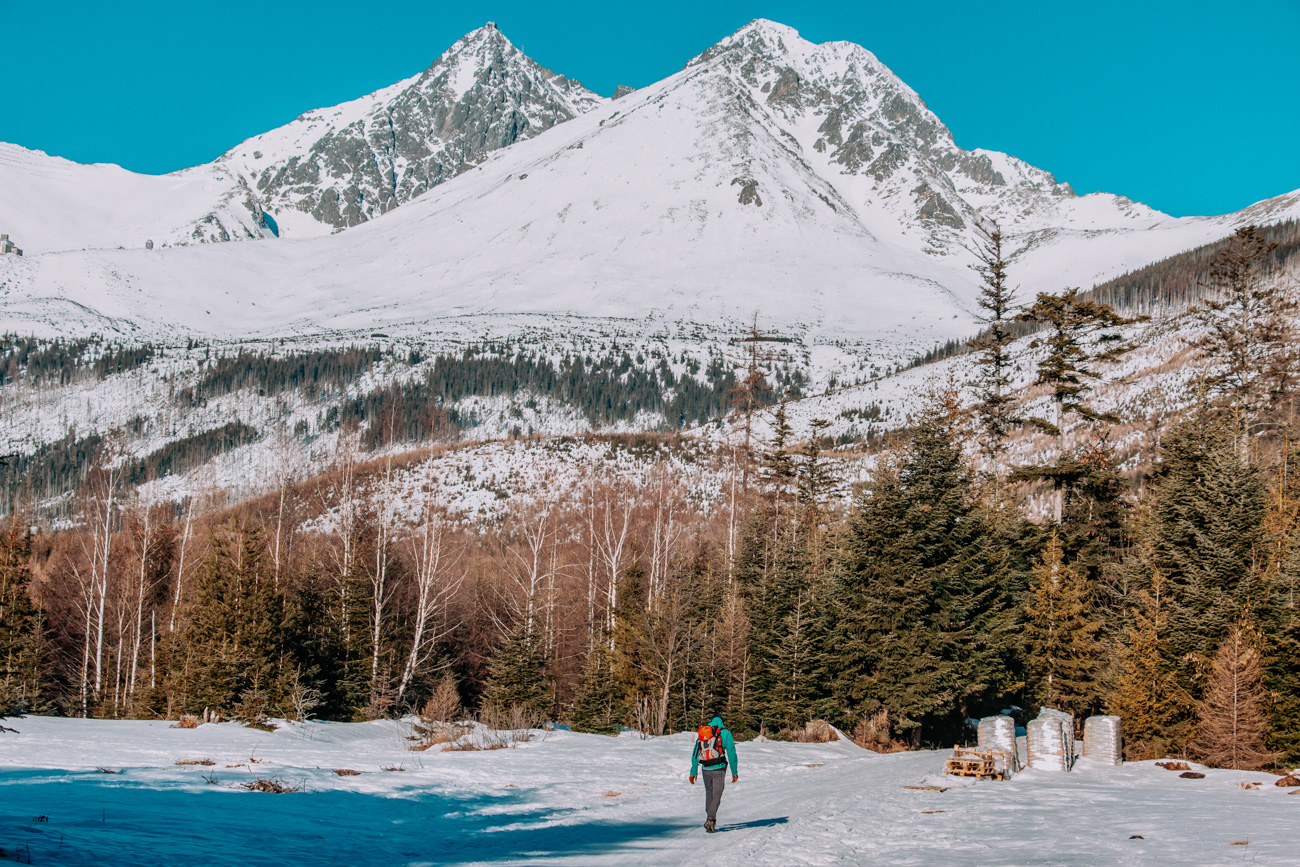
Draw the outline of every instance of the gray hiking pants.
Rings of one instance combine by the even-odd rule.
[[[706,799],[706,814],[708,819],[715,819],[725,786],[725,781],[728,768],[724,767],[716,770],[701,769],[704,784]]]

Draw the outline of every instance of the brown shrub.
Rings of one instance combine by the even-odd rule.
[[[827,722],[823,720],[813,720],[806,724],[803,729],[784,729],[778,734],[776,739],[802,743],[825,743],[839,740],[839,737],[834,728]]]
[[[361,772],[356,770],[344,768],[345,769],[338,769],[334,770],[335,774],[341,777],[348,776],[356,776],[361,774]]]
[[[908,746],[904,742],[895,740],[890,737],[890,724],[888,710],[882,709],[872,714],[864,714],[855,727],[851,739],[858,746],[877,752],[888,753],[908,750]]]
[[[1186,762],[1178,761],[1165,761],[1163,762],[1157,762],[1155,766],[1172,771],[1185,771],[1190,770],[1190,766]]]
[[[486,751],[506,749],[509,747],[501,741],[480,744],[470,741],[461,743],[453,743],[444,747],[443,751]]]
[[[278,777],[264,778],[255,777],[252,781],[240,784],[243,788],[253,791],[272,793],[290,793],[302,791],[302,785],[290,785]]]

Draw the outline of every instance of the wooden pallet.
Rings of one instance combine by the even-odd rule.
[[[999,780],[1004,779],[1004,772],[997,770],[995,758],[997,754],[989,751],[983,751],[955,746],[953,755],[946,760],[945,773],[950,775]]]

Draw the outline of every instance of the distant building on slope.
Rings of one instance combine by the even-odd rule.
[[[13,254],[22,257],[23,251],[14,244],[9,238],[8,234],[0,234],[0,255],[7,254]]]

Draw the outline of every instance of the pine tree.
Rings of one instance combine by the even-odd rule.
[[[1270,254],[1278,244],[1267,242],[1258,228],[1252,225],[1239,228],[1216,257],[1205,288],[1209,295],[1194,312],[1198,322],[1204,330],[1200,348],[1217,367],[1208,378],[1208,385],[1226,396],[1239,414],[1239,425],[1294,389],[1296,346],[1295,320],[1300,313],[1300,300],[1293,285],[1269,271]]]
[[[1258,469],[1240,462],[1229,420],[1219,411],[1206,410],[1171,431],[1163,443],[1162,458],[1152,482],[1150,516],[1143,531],[1149,536],[1149,568],[1158,569],[1167,579],[1173,656],[1182,660],[1182,685],[1196,695],[1195,676],[1196,662],[1206,663],[1245,609],[1259,609],[1262,589],[1258,569],[1264,544],[1265,488]]]
[[[975,383],[977,401],[973,408],[982,435],[981,447],[988,459],[997,467],[1005,447],[1005,441],[1016,421],[1014,410],[1015,403],[1011,386],[1012,358],[1014,293],[1007,283],[1009,264],[1003,249],[1003,236],[997,222],[977,224],[977,265],[973,266],[980,276],[982,284],[977,304],[981,311],[978,318],[985,328],[970,344],[976,355],[977,377]]]
[[[195,597],[171,653],[170,690],[182,711],[197,712],[209,707],[230,715],[241,707],[252,722],[283,700],[281,678],[285,672],[284,619],[283,600],[269,573],[265,539],[259,526],[237,521],[218,531],[194,581]]]
[[[838,710],[845,721],[885,708],[899,733],[910,735],[913,744],[962,736],[966,715],[1005,694],[1013,645],[1014,606],[1005,589],[1012,583],[1004,573],[1010,558],[996,548],[983,513],[977,507],[972,479],[962,457],[958,402],[952,392],[935,397],[914,424],[912,439],[894,467],[882,467],[867,494],[858,501],[848,521],[835,579],[835,628],[830,661]]]
[[[39,704],[42,684],[44,624],[40,611],[35,607],[29,594],[30,574],[29,568],[30,540],[26,531],[12,516],[0,529],[0,717],[19,714],[33,709]]]
[[[1108,702],[1108,711],[1122,718],[1125,758],[1130,761],[1152,759],[1185,751],[1192,735],[1191,714],[1194,706],[1191,696],[1179,685],[1170,651],[1165,578],[1157,571],[1151,578],[1150,588],[1137,591],[1131,624],[1118,648],[1118,677]]]
[[[1077,716],[1086,716],[1096,706],[1099,690],[1098,677],[1101,667],[1101,647],[1097,635],[1103,623],[1093,614],[1091,584],[1083,572],[1064,561],[1059,535],[1052,532],[1039,564],[1034,567],[1027,602],[1025,637],[1028,669],[1033,680],[1033,695],[1040,704],[1068,711]]]
[[[1250,621],[1246,619],[1231,628],[1216,654],[1205,695],[1200,704],[1196,743],[1197,752],[1208,765],[1255,771],[1272,764],[1279,756],[1265,746],[1266,718],[1263,707],[1264,700],[1260,677],[1258,638]]]
[[[484,707],[499,714],[508,714],[519,711],[529,720],[544,720],[550,717],[552,698],[545,674],[546,661],[540,638],[530,630],[527,620],[522,617],[498,647],[490,663],[484,694]]]
[[[568,718],[573,731],[615,735],[620,731],[627,717],[627,708],[622,689],[614,675],[609,643],[603,636],[597,635],[587,658]]]
[[[1118,360],[1132,348],[1116,329],[1140,320],[1122,317],[1107,304],[1079,298],[1078,289],[1071,288],[1060,294],[1039,293],[1035,303],[1018,315],[1017,319],[1038,323],[1046,328],[1047,335],[1032,342],[1031,347],[1043,347],[1046,351],[1037,368],[1034,383],[1048,387],[1054,409],[1054,418],[1030,417],[1028,421],[1058,439],[1058,462],[1064,458],[1064,427],[1067,415],[1076,415],[1088,421],[1118,422],[1116,415],[1097,411],[1087,402],[1093,383],[1101,377],[1100,367]],[[1054,523],[1062,522],[1063,494],[1059,483],[1054,508]],[[1050,468],[1039,468],[1041,475],[1051,476]]]
[[[776,407],[772,427],[773,438],[763,453],[759,479],[765,490],[767,496],[779,502],[787,500],[794,485],[795,473],[794,459],[789,450],[792,431],[787,419],[786,406],[783,401]]]
[[[1300,762],[1300,608],[1300,441],[1289,434],[1283,446],[1268,500],[1266,523],[1269,545],[1262,603],[1259,609],[1261,656],[1269,722],[1268,746],[1279,751],[1289,763]]]
[[[1058,463],[1056,480],[1064,487],[1064,506],[1060,531],[1063,550],[1095,585],[1107,565],[1117,561],[1127,539],[1129,506],[1125,498],[1130,492],[1130,484],[1119,470],[1117,457],[1107,435],[1094,436],[1080,448],[1077,455]]]

